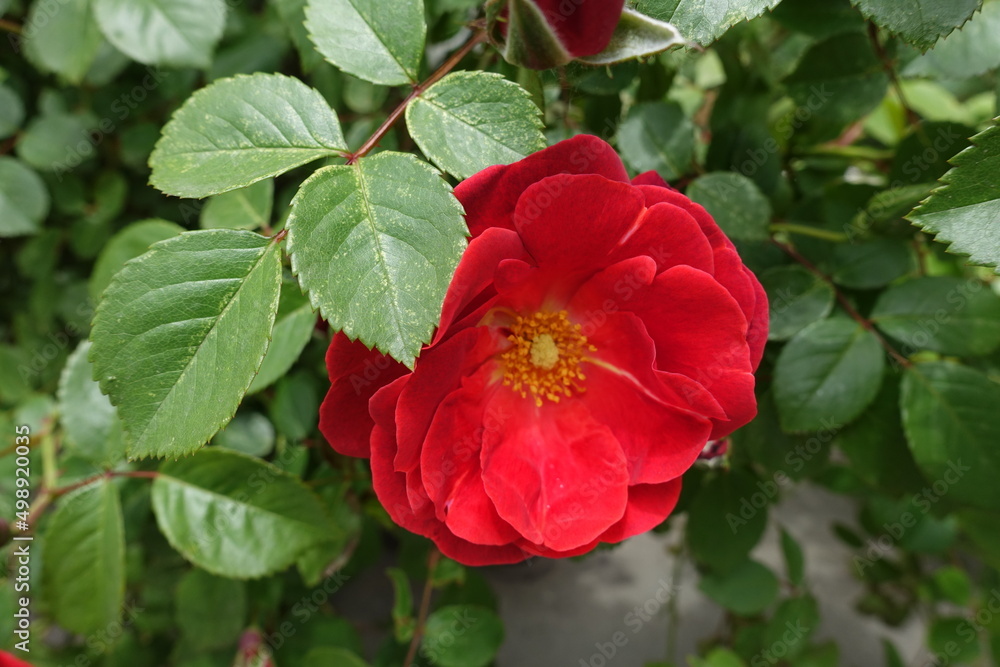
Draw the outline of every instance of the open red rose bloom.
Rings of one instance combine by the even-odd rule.
[[[326,357],[333,384],[321,408],[320,429],[339,453],[371,458],[374,490],[396,524],[433,539],[444,554],[469,565],[511,563],[533,555],[564,558],[590,551],[600,542],[613,543],[653,528],[670,514],[680,493],[680,479],[709,440],[723,437],[755,416],[754,376],[767,336],[768,307],[763,289],[707,212],[649,172],[631,181],[614,149],[595,137],[579,135],[513,164],[486,169],[457,186],[456,194],[465,207],[472,238],[447,293],[437,334],[410,371],[338,333]]]

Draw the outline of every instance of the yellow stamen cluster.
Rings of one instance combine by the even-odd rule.
[[[503,383],[526,398],[530,392],[537,406],[541,407],[545,398],[558,403],[562,397],[571,397],[574,391],[581,392],[585,390],[579,383],[587,378],[579,367],[587,352],[597,350],[581,332],[581,325],[570,323],[567,311],[537,312],[529,316],[518,316],[510,328],[511,334],[507,337],[514,345],[500,356],[504,370]]]

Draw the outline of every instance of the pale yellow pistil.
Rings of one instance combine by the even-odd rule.
[[[580,383],[587,378],[581,369],[581,363],[586,360],[586,353],[597,350],[582,333],[582,325],[570,323],[567,311],[552,312],[537,312],[527,316],[518,316],[510,328],[512,333],[507,337],[514,345],[501,355],[503,371],[503,383],[526,398],[530,392],[537,406],[541,407],[546,399],[557,403],[561,398],[572,396],[574,391],[581,392],[586,390]]]
[[[559,350],[553,337],[550,334],[546,333],[540,335],[532,341],[530,349],[530,357],[531,363],[537,367],[547,370],[551,370],[558,362],[559,358]]]

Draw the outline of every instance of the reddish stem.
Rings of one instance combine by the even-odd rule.
[[[428,572],[423,592],[416,625],[403,666],[408,667],[412,665],[424,631],[430,607],[431,598],[433,590],[433,576],[441,557],[439,549],[433,548],[428,559]]]
[[[347,155],[347,164],[352,164],[375,148],[401,117],[410,103],[427,89],[442,78],[457,66],[459,62],[479,44],[485,41],[486,37],[485,32],[478,29],[469,40],[459,49],[455,52],[427,79],[419,84],[415,84],[411,92],[392,112],[389,116],[359,149],[355,152]]]
[[[837,287],[833,280],[821,271],[813,264],[792,247],[772,239],[772,242],[780,248],[793,259],[826,283],[833,289],[836,299],[849,316],[865,329],[871,333],[886,351],[901,367],[908,368],[912,366],[911,362],[894,348],[888,342],[880,333],[871,321],[861,315],[841,291]]]

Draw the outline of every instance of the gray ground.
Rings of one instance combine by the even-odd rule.
[[[500,598],[507,637],[497,662],[498,667],[642,667],[646,661],[661,660],[666,656],[667,609],[665,605],[652,617],[635,613],[636,606],[655,609],[670,588],[675,564],[668,547],[679,538],[676,532],[663,536],[645,535],[634,538],[618,549],[597,553],[581,561],[546,561],[536,565],[494,569],[487,572]],[[859,615],[853,608],[863,589],[852,575],[852,553],[830,531],[834,521],[854,524],[855,510],[848,500],[815,487],[798,486],[771,513],[771,526],[753,556],[783,573],[777,526],[779,522],[800,542],[805,552],[807,585],[819,601],[822,622],[815,635],[815,640],[835,639],[840,646],[842,666],[869,667],[885,664],[881,642],[884,637],[894,642],[909,666],[923,666],[920,651],[924,629],[916,619],[899,629],[890,630],[876,620]],[[682,563],[677,581],[678,665],[687,664],[683,657],[696,651],[699,644],[718,630],[723,613],[697,590],[698,575],[689,563]]]

